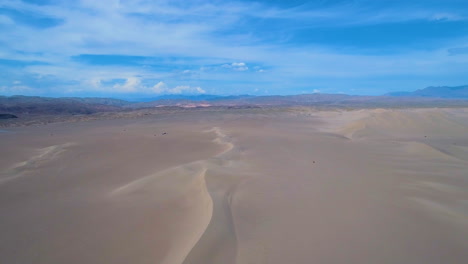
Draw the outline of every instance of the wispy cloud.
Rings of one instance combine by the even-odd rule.
[[[5,0],[0,3],[0,56],[10,62],[0,61],[0,93],[22,92],[20,86],[11,84],[13,79],[20,79],[25,87],[32,87],[29,92],[41,90],[45,93],[75,92],[132,93],[259,93],[267,90],[271,93],[292,93],[319,86],[322,92],[332,92],[345,90],[352,86],[360,93],[384,93],[399,83],[400,89],[419,88],[423,85],[439,82],[468,82],[463,73],[468,66],[465,56],[449,56],[465,54],[463,47],[468,46],[468,10],[459,7],[459,1],[413,1],[409,3],[398,1],[392,4],[361,0],[349,2],[339,1],[322,4],[313,3],[297,6],[274,5],[268,2],[197,0],[193,1],[145,0],[120,1],[108,0],[55,1],[51,4],[39,5],[18,0]],[[431,30],[436,26],[442,30]]]
[[[464,47],[462,47],[452,48],[448,49],[448,53],[451,55],[464,55],[468,54],[468,46]]]
[[[241,62],[234,62],[230,64],[225,64],[221,66],[224,68],[231,69],[237,71],[246,71],[250,68],[245,64],[247,63]]]

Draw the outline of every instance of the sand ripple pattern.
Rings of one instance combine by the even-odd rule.
[[[0,182],[0,184],[10,181],[23,176],[28,172],[33,171],[50,162],[59,158],[61,154],[65,152],[69,147],[76,145],[70,142],[62,144],[55,145],[43,148],[37,150],[37,154],[33,156],[27,160],[20,162],[16,164],[12,167],[1,173]]]

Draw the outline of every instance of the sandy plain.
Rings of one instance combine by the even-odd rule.
[[[0,254],[2,263],[141,263],[184,264],[311,263],[468,263],[468,109],[380,109],[319,111],[309,108],[290,108],[276,111],[258,109],[214,111],[190,111],[164,115],[62,123],[1,129],[0,135]]]

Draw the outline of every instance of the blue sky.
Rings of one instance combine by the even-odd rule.
[[[257,94],[339,93],[377,95],[389,92],[414,90],[430,86],[468,84],[468,1],[464,0],[329,0],[301,1],[263,0],[259,1],[183,0],[80,0],[0,0],[0,95],[18,94],[48,96],[107,96],[124,98],[141,97],[153,97],[166,94]]]

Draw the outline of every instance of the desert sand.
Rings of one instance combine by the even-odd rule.
[[[164,264],[331,263],[468,263],[468,109],[411,109],[317,110],[299,107],[265,111],[261,109],[215,111],[188,111],[164,115],[131,117],[19,127],[2,128],[0,135],[0,256],[2,263],[158,263]]]

